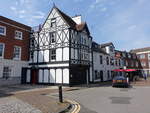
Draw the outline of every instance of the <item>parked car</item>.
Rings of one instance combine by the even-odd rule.
[[[112,87],[128,87],[129,86],[129,82],[127,78],[123,76],[115,76],[112,81]]]

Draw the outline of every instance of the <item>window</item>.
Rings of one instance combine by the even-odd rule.
[[[145,62],[141,62],[142,67],[143,66],[146,66],[146,63]]]
[[[137,60],[136,63],[136,67],[140,66],[139,65]]]
[[[22,32],[20,31],[15,31],[15,39],[22,39]]]
[[[122,56],[125,57],[126,57],[126,53],[122,53]]]
[[[113,65],[114,65],[114,61],[115,61],[112,57],[110,60],[110,64]]]
[[[121,66],[121,59],[119,59],[119,66]]]
[[[8,79],[9,78],[11,74],[11,70],[10,67],[6,66],[3,68],[3,78]]]
[[[140,57],[140,59],[144,59],[145,58],[145,54],[141,54]]]
[[[86,46],[86,38],[84,38],[84,43]]]
[[[116,58],[115,62],[116,66],[118,66],[118,62]]]
[[[128,54],[128,58],[131,58],[131,54],[129,52]]]
[[[4,44],[2,43],[0,43],[0,58],[3,58],[4,54]]]
[[[21,47],[17,46],[15,46],[14,49],[14,57],[12,57],[16,60],[20,60],[21,58]]]
[[[55,43],[56,41],[56,36],[55,38],[56,33],[54,32],[50,32],[50,41],[51,43]]]
[[[56,27],[56,18],[52,18],[51,21],[51,27]]]
[[[134,67],[134,61],[131,61],[131,67]]]
[[[6,35],[6,27],[2,26],[0,26],[0,35]]]
[[[95,70],[95,71],[95,79],[99,79],[100,77],[100,73],[96,71],[98,70]]]
[[[51,50],[51,60],[56,60],[56,50],[54,49],[55,50]]]
[[[150,61],[150,53],[148,53],[148,58]]]
[[[87,61],[88,57],[88,53],[84,53],[84,59],[86,59]]]
[[[126,66],[128,66],[128,61],[126,61]]]
[[[107,71],[108,79],[110,78],[110,71],[109,70]]]
[[[106,60],[108,66],[109,64],[109,57],[106,57]]]
[[[100,74],[101,81],[103,81],[103,71],[101,69]]]
[[[104,56],[100,55],[100,64],[103,64],[103,57]]]
[[[111,44],[110,49],[110,51],[113,52],[114,50],[114,48]]]

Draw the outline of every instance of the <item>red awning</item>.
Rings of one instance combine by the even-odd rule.
[[[127,69],[124,71],[129,72],[136,71],[136,69]]]
[[[136,69],[115,69],[111,71],[120,72],[129,72],[136,71]]]
[[[123,72],[125,70],[123,69],[113,69],[115,70],[111,70],[114,71],[119,72]]]

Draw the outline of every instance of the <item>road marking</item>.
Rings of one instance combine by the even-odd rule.
[[[71,100],[65,100],[72,104],[73,107],[74,105],[74,108],[72,112],[70,113],[79,113],[79,112],[81,108],[81,106],[79,105],[80,104],[75,101]]]

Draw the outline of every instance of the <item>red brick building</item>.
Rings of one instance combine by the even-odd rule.
[[[148,77],[150,74],[150,47],[145,47],[147,48],[144,48],[134,49],[129,52],[135,53],[140,61],[141,67],[140,68],[143,72],[144,75],[145,73]]]
[[[31,27],[24,25],[15,21],[14,21],[2,16],[0,16],[0,82],[4,82],[8,80],[19,81],[17,80],[21,78],[21,75],[22,67],[26,67],[28,65],[29,55],[29,42]]]

